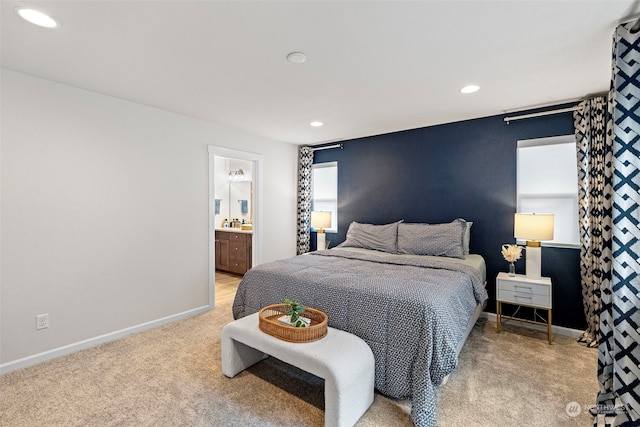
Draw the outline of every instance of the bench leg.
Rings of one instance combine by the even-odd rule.
[[[373,366],[371,370],[364,372],[360,372],[358,378],[351,378],[349,382],[341,381],[331,377],[325,378],[325,427],[350,427],[354,425],[367,410],[374,401],[374,375]]]
[[[225,376],[231,378],[244,370],[268,357],[265,353],[250,347],[229,337],[228,333],[223,329],[221,340],[222,371]]]

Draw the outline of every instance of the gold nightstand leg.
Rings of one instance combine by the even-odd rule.
[[[552,343],[552,311],[550,308],[548,311],[548,340],[550,346]]]
[[[497,333],[500,333],[501,331],[501,302],[499,301],[497,301],[497,307],[496,305],[497,311]]]

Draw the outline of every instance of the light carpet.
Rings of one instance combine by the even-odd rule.
[[[0,376],[0,426],[319,426],[323,425],[323,380],[270,358],[229,380],[221,373],[220,336],[222,327],[232,319],[230,304],[226,303],[207,313],[34,366]],[[573,339],[556,335],[553,345],[547,345],[546,333],[506,324],[501,334],[495,334],[495,323],[485,322],[475,326],[460,356],[459,366],[439,394],[439,426],[588,426],[593,422],[584,407],[594,403],[598,387],[596,376],[597,351],[579,346]],[[390,399],[376,393],[375,402],[360,420],[356,426],[412,426],[409,402]],[[566,408],[570,402],[579,403],[582,412],[576,417],[568,416]]]

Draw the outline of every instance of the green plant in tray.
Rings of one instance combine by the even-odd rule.
[[[284,302],[286,310],[285,314],[290,317],[290,322],[297,327],[304,327],[308,326],[308,320],[300,316],[306,309],[305,306],[295,301],[291,300],[285,298]]]

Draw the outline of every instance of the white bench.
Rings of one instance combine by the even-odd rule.
[[[228,377],[232,378],[240,372],[271,355],[282,361],[325,379],[325,427],[353,426],[372,404],[374,397],[374,359],[370,348],[363,340],[356,336],[340,330],[329,328],[326,336],[318,341],[306,343],[291,343],[278,339],[259,330],[258,323],[258,313],[228,323],[223,329],[221,341],[222,361],[222,372]]]

